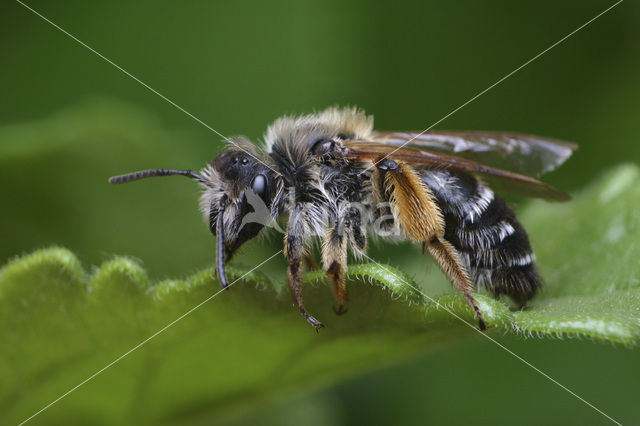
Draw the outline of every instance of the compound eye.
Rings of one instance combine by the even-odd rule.
[[[326,139],[322,139],[318,141],[312,146],[312,152],[316,155],[322,155],[326,154],[330,152],[334,149],[335,143],[333,140]]]
[[[267,180],[265,176],[261,174],[259,174],[253,179],[252,184],[252,188],[253,192],[259,196],[264,199],[266,194],[267,186]]]

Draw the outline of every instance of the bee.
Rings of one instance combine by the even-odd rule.
[[[197,181],[202,188],[200,206],[211,232],[216,238],[216,274],[223,288],[228,286],[225,265],[245,242],[255,237],[268,225],[268,221],[246,220],[260,204],[271,220],[285,219],[284,253],[288,261],[287,280],[293,301],[302,316],[317,330],[324,326],[304,308],[301,281],[305,260],[312,259],[311,249],[314,241],[320,241],[322,264],[337,302],[336,313],[344,313],[348,298],[345,276],[349,251],[358,260],[366,255],[368,237],[394,235],[421,245],[424,252],[428,252],[475,312],[480,330],[487,328],[472,292],[482,287],[494,297],[507,296],[520,308],[536,294],[542,283],[526,231],[511,208],[492,188],[515,191],[521,195],[565,202],[571,198],[565,193],[534,178],[561,165],[578,146],[572,143],[513,133],[461,131],[389,132],[373,130],[373,117],[356,108],[331,108],[317,113],[279,118],[265,132],[263,146],[258,147],[244,137],[229,138],[230,146],[200,171],[163,169],[146,170],[110,178],[111,183],[117,184],[155,176],[182,175]]]

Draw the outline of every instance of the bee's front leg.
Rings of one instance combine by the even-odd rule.
[[[303,209],[301,204],[297,204],[290,216],[288,230],[285,239],[285,253],[289,261],[289,265],[287,275],[289,288],[294,302],[298,308],[300,313],[317,331],[324,327],[322,323],[309,314],[303,306],[302,285],[302,276],[301,259],[303,259],[306,253],[303,241],[302,213]]]
[[[302,288],[301,277],[302,273],[299,260],[293,260],[291,258],[287,274],[289,287],[292,297],[300,312],[314,328],[318,331],[319,329],[325,326],[307,312],[303,305]]]

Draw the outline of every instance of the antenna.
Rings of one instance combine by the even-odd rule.
[[[203,183],[205,182],[203,177],[191,170],[156,169],[150,169],[148,170],[138,171],[127,174],[109,178],[109,182],[113,184],[120,184],[151,177],[162,176],[180,175],[185,176]]]

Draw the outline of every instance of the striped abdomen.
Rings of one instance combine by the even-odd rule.
[[[445,218],[445,239],[454,245],[459,252],[473,282],[478,286],[483,286],[496,298],[503,294],[510,296],[516,303],[522,306],[532,297],[541,284],[541,280],[534,263],[535,257],[531,249],[526,231],[517,219],[512,209],[486,185],[470,175],[458,171],[424,169],[420,171],[422,179],[434,193]]]

